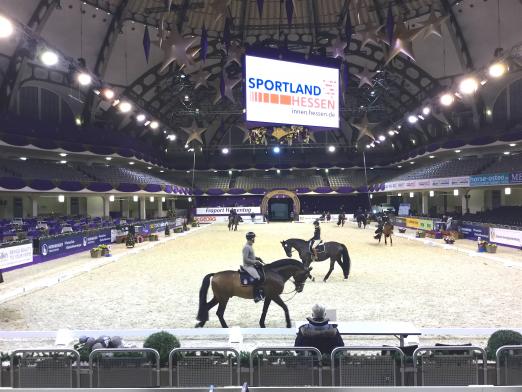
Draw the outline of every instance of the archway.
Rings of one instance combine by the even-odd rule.
[[[286,198],[290,198],[294,206],[292,207],[294,218],[297,218],[300,212],[300,202],[298,196],[293,192],[286,190],[275,190],[266,194],[263,199],[261,205],[261,211],[264,216],[268,213],[269,201],[273,198],[281,197]]]

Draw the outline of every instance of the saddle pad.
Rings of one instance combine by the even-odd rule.
[[[250,276],[246,271],[241,270],[239,271],[240,279],[240,284],[243,286],[248,286],[253,285],[253,284],[255,281],[255,279]]]
[[[316,247],[318,253],[324,253],[325,251],[325,245],[323,244],[321,244]]]

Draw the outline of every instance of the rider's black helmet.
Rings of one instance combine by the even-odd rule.
[[[254,232],[248,232],[246,235],[246,239],[249,240],[254,240],[256,236]]]
[[[319,221],[317,220],[315,220],[313,224],[315,225],[313,226],[319,226]]]

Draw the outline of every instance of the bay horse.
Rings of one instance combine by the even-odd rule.
[[[331,241],[323,244],[320,246],[324,246],[324,251],[318,252],[318,261],[323,261],[330,258],[330,269],[323,279],[325,283],[334,269],[334,267],[336,261],[343,270],[344,279],[347,280],[350,272],[350,259],[347,247],[343,244]],[[305,267],[311,266],[312,258],[309,247],[309,242],[301,239],[292,238],[285,241],[281,241],[281,244],[288,258],[292,256],[292,249],[296,250]]]
[[[246,299],[253,299],[253,286],[245,286],[241,285],[239,272],[230,270],[207,274],[203,279],[199,294],[199,305],[196,328],[203,327],[209,318],[209,310],[215,306],[219,305],[216,313],[223,328],[228,328],[227,324],[224,318],[224,313],[229,299],[235,296]],[[282,293],[286,282],[292,277],[295,288],[295,292],[299,293],[303,291],[306,280],[310,275],[311,267],[305,267],[302,263],[297,260],[291,259],[280,259],[264,266],[265,279],[261,286],[265,296],[262,314],[258,324],[265,329],[265,319],[270,304],[273,301],[283,309],[285,316],[287,329],[291,327],[291,322],[288,307],[280,296]],[[212,285],[213,298],[207,303],[207,294],[210,284]]]
[[[367,217],[365,213],[361,213],[357,215],[356,219],[358,226],[358,228],[361,228],[362,225],[364,229],[365,229],[367,225]]]
[[[237,214],[233,214],[235,215],[229,215],[228,220],[228,228],[230,232],[232,230],[237,231],[238,224],[242,221],[241,217]]]
[[[394,226],[390,223],[387,220],[383,225],[379,225],[376,231],[375,230],[376,236],[375,234],[374,238],[379,240],[379,244],[380,244],[382,236],[384,235],[385,243],[386,246],[387,244],[387,238],[391,239],[390,240],[390,246],[394,245],[393,244],[392,237]]]

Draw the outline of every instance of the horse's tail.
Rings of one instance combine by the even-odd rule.
[[[199,307],[197,316],[197,320],[201,322],[205,322],[209,319],[207,303],[207,297],[208,289],[210,285],[210,280],[214,273],[211,273],[206,275],[203,279],[199,294]]]
[[[341,244],[342,248],[342,265],[344,277],[346,279],[348,278],[350,271],[350,265],[351,263],[349,255],[347,248],[344,244]]]

